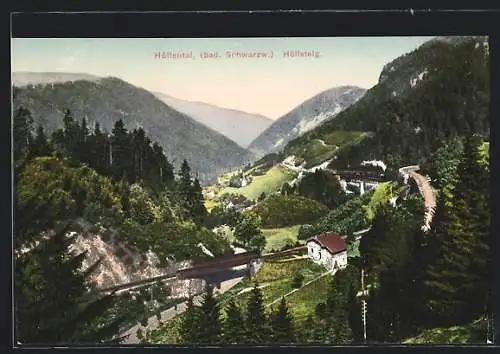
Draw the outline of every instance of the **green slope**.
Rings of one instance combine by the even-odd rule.
[[[296,178],[297,172],[279,166],[275,166],[269,170],[264,175],[255,177],[251,183],[242,188],[226,187],[222,189],[218,192],[218,195],[222,195],[227,193],[236,194],[240,194],[251,200],[257,199],[263,191],[268,195],[278,191],[285,182],[289,182]]]
[[[461,326],[454,326],[446,328],[432,328],[424,330],[419,335],[403,340],[403,344],[486,344],[487,325],[485,320],[481,319],[469,324]]]
[[[253,279],[245,279],[218,298],[222,307],[232,297],[241,307],[245,305],[250,296],[250,290],[255,280],[261,287],[266,311],[270,311],[273,306],[277,306],[281,297],[288,294],[287,299],[290,303],[289,309],[297,322],[314,313],[317,303],[325,300],[330,276],[319,277],[325,272],[324,268],[307,259],[290,259],[286,258],[265,262]],[[147,339],[147,343],[164,344],[172,344],[179,343],[179,325],[183,315],[180,315],[154,331]],[[298,271],[304,276],[303,287],[291,294],[292,289],[292,279]],[[310,284],[304,285],[313,280]]]
[[[307,151],[306,147],[314,141],[321,139],[328,145],[328,136],[340,131],[371,132],[356,144],[352,144],[335,153],[337,157],[334,166],[339,168],[356,164],[364,160],[383,159],[391,169],[406,164],[413,164],[422,162],[442,140],[447,140],[457,135],[464,136],[474,132],[489,136],[489,56],[484,36],[478,38],[464,38],[454,42],[439,40],[428,42],[411,52],[394,60],[385,66],[380,76],[379,82],[373,87],[357,102],[337,115],[335,119],[329,120],[291,142],[285,147],[285,151],[295,149]]]
[[[297,240],[298,231],[301,225],[295,225],[293,226],[280,228],[268,229],[262,229],[263,233],[266,238],[266,243],[265,252],[269,252],[273,250],[278,250],[287,245],[294,245]]]
[[[305,168],[310,168],[323,162],[331,158],[339,151],[346,147],[361,142],[366,135],[362,132],[356,131],[335,131],[313,138],[299,138],[292,141],[288,144],[284,150],[285,155],[293,155],[300,161],[306,160]]]

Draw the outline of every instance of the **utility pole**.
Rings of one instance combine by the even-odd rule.
[[[363,332],[363,338],[365,344],[366,342],[366,313],[367,307],[365,295],[364,278],[364,270],[362,267],[361,272],[361,280],[362,294],[361,298],[362,310]]]
[[[492,344],[492,341],[490,340],[491,332],[491,322],[487,312],[486,316],[487,326],[486,340],[486,344]]]
[[[109,166],[112,166],[113,164],[113,155],[112,150],[113,148],[111,142],[109,145],[110,148],[109,153],[110,151],[109,156]]]

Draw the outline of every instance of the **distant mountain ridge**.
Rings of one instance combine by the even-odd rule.
[[[180,99],[158,92],[153,92],[153,94],[168,105],[181,112],[186,114],[210,128],[215,130],[229,138],[245,148],[262,132],[274,122],[271,119],[262,115],[248,113],[232,109],[225,108],[197,101],[189,101]]]
[[[38,84],[31,84],[13,89],[13,109],[23,106],[31,111],[36,125],[42,125],[50,132],[62,126],[64,109],[70,109],[75,119],[80,120],[85,116],[91,127],[98,120],[103,130],[110,132],[117,120],[122,119],[128,130],[141,126],[152,139],[162,145],[168,157],[178,167],[183,159],[187,159],[195,175],[199,177],[202,183],[211,181],[223,171],[243,166],[252,159],[252,155],[247,151],[228,138],[198,122],[184,113],[179,112],[167,105],[150,92],[117,78],[110,77],[93,80],[77,80],[75,76],[59,76],[65,78],[72,77],[75,81],[42,83],[55,79],[49,73],[44,81],[41,74],[37,73]],[[31,82],[37,81],[31,78]]]
[[[55,72],[35,72],[21,71],[17,72],[12,72],[12,85],[19,87],[29,85],[45,84],[54,83],[76,81],[80,80],[93,81],[93,82],[98,81],[102,78],[101,77],[89,74],[83,73]]]
[[[332,88],[324,91],[305,101],[288,113],[277,120],[249,145],[249,150],[253,152],[258,156],[279,151],[290,141],[322,124],[324,122],[334,117],[339,113],[354,103],[362,97],[367,90],[356,86],[345,86]]]

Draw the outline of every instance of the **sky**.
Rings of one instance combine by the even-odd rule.
[[[197,101],[265,116],[276,120],[304,101],[329,88],[344,85],[353,85],[368,89],[376,84],[383,66],[400,55],[410,52],[432,37],[333,37],[295,38],[280,38],[117,38],[12,38],[11,65],[12,71],[87,73],[99,76],[114,76],[151,91],[160,92],[183,100]],[[236,58],[237,52],[242,53],[258,52],[265,53],[268,57]],[[317,53],[317,56],[302,57],[285,55],[295,51]],[[190,58],[174,58],[170,53],[192,53]],[[202,58],[205,52],[220,54],[218,58]],[[227,52],[233,53],[233,58],[227,57]]]

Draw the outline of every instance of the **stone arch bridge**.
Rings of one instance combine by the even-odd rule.
[[[261,255],[256,252],[247,252],[216,257],[212,259],[195,262],[191,267],[136,281],[93,290],[92,293],[108,293],[138,288],[160,281],[176,279],[201,279],[205,280],[207,284],[217,287],[224,281],[238,277],[245,276],[253,277],[264,261],[267,260],[284,256],[302,253],[306,250],[306,246],[302,246],[274,253]]]

